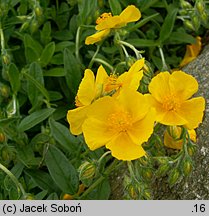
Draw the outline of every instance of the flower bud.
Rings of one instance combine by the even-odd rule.
[[[189,20],[185,20],[184,23],[185,26],[189,29],[193,31],[195,30],[194,26],[193,25]]]
[[[205,12],[204,12],[200,14],[200,17],[202,21],[206,24],[207,24],[208,18],[208,14]]]
[[[3,160],[3,161],[7,161],[10,160],[10,154],[9,150],[6,146],[2,148],[1,151],[1,156]]]
[[[190,145],[187,147],[187,151],[189,155],[189,156],[193,156],[196,150],[196,146],[194,145]]]
[[[84,161],[83,165],[82,163],[78,170],[79,172],[79,178],[81,181],[90,180],[88,179],[93,179],[94,176],[96,172],[96,165],[95,163],[91,163],[86,161],[85,163]]]
[[[10,88],[6,85],[0,83],[0,95],[4,97],[4,98],[8,98],[10,95]]]
[[[191,159],[187,158],[189,159],[184,160],[182,164],[182,170],[184,175],[187,176],[191,173],[192,169],[192,163]]]
[[[0,131],[0,143],[2,143],[6,141],[6,137],[4,133]]]
[[[200,21],[198,16],[194,15],[192,18],[192,22],[194,27],[197,32],[200,26]]]
[[[161,165],[158,169],[156,173],[156,175],[160,177],[161,176],[165,176],[168,171],[169,171],[170,167],[168,163]]]
[[[5,65],[9,65],[10,63],[10,56],[6,53],[2,55],[2,60]]]
[[[169,177],[168,181],[170,186],[173,186],[178,180],[180,176],[180,173],[178,169],[176,168],[170,171],[172,172],[169,173]]]
[[[191,9],[192,7],[192,6],[189,2],[182,0],[181,3],[181,7],[185,9]]]
[[[33,19],[30,24],[30,31],[32,34],[38,30],[39,25],[37,20],[35,19]]]
[[[205,11],[205,5],[203,1],[201,0],[196,1],[196,5],[195,3],[196,8],[200,15],[201,14]]]
[[[152,169],[148,168],[144,168],[142,171],[142,175],[145,180],[147,181],[151,181],[153,177],[153,174]]]
[[[22,199],[29,200],[35,200],[35,196],[33,194],[29,193]]]
[[[34,10],[36,15],[38,17],[39,17],[43,15],[43,11],[41,7],[37,6],[37,8],[36,6]]]

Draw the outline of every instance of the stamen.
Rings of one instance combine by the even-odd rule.
[[[104,14],[100,15],[101,16],[97,18],[96,23],[97,25],[101,23],[105,20],[109,18],[110,17],[112,17],[112,14],[110,13],[102,13]]]
[[[133,120],[132,117],[129,112],[125,111],[120,111],[110,114],[107,120],[108,121],[108,125],[111,131],[112,130],[119,132],[126,132],[132,125]]]
[[[178,99],[175,94],[171,94],[171,95],[165,97],[164,100],[163,104],[163,108],[168,111],[176,111],[180,108],[180,104]]]

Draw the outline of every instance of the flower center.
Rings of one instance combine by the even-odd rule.
[[[112,14],[110,13],[102,13],[104,14],[100,15],[101,16],[97,18],[96,23],[97,25],[101,23],[105,20],[109,18],[110,17],[112,17]]]
[[[163,107],[166,111],[176,111],[180,108],[180,104],[178,98],[176,98],[175,94],[170,94],[172,95],[167,96],[164,98]]]
[[[118,132],[126,132],[132,125],[133,120],[132,117],[129,112],[123,111],[119,111],[114,113],[113,113],[109,115],[108,120],[107,118],[109,128],[112,130],[114,130]]]
[[[112,90],[116,90],[120,87],[121,87],[122,84],[120,83],[118,83],[118,75],[114,74],[110,74],[110,76],[108,77],[104,86],[104,91],[108,93],[109,92],[114,91]]]

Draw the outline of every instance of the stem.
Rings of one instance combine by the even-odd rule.
[[[4,166],[0,163],[0,169],[4,172],[9,176],[16,186],[18,190],[18,194],[21,190],[21,192],[23,196],[24,197],[28,196],[27,195],[22,185],[14,175],[14,174],[10,172],[12,171],[10,171]]]
[[[80,33],[81,27],[79,26],[77,30],[76,37],[75,50],[76,59],[79,60],[79,45]]]
[[[98,161],[98,164],[100,164],[103,159],[109,154],[112,152],[110,151],[105,152],[103,155],[102,155]]]
[[[168,67],[165,60],[163,51],[161,47],[159,46],[158,46],[161,57],[162,63],[162,71],[167,71],[168,69]]]
[[[5,48],[4,37],[4,36],[2,28],[1,27],[1,23],[0,26],[0,31],[1,43],[1,47],[2,53]]]
[[[125,47],[121,44],[121,46],[125,54],[126,58],[129,58],[129,55]]]
[[[88,66],[88,68],[91,68],[95,60],[95,58],[98,53],[100,49],[101,45],[97,45],[97,48]]]
[[[113,67],[108,63],[106,61],[99,58],[94,58],[94,61],[97,62],[101,63],[105,65],[109,68],[110,68],[111,72],[113,71]]]
[[[115,169],[118,162],[117,160],[114,160],[112,164],[108,167],[104,173],[104,175],[103,175],[92,184],[79,198],[80,199],[84,198],[86,195],[87,195],[93,190],[105,179],[108,174],[109,174]]]
[[[136,48],[131,44],[127,42],[123,41],[121,41],[120,39],[119,44],[122,44],[128,47],[133,50],[135,54],[137,59],[141,59],[142,57],[142,56]]]

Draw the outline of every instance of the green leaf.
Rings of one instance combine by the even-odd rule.
[[[30,176],[37,185],[37,186],[43,190],[46,190],[50,193],[55,191],[57,192],[60,190],[57,187],[57,186],[51,178],[49,174],[43,171],[39,170],[25,170],[25,173]]]
[[[115,15],[119,15],[121,12],[122,11],[120,3],[118,0],[108,0],[108,2],[110,6],[111,10],[114,16]]]
[[[78,5],[79,13],[77,21],[78,19],[78,25],[86,24],[90,24],[92,21],[92,14],[94,14],[96,12],[97,8],[97,4],[98,0],[90,0],[86,1],[78,1]]]
[[[164,21],[161,29],[160,34],[159,41],[160,39],[161,43],[167,39],[168,39],[173,30],[174,25],[176,17],[176,15],[178,11],[178,9],[177,8],[173,8],[167,15]]]
[[[44,95],[48,102],[50,100],[49,95],[47,91],[42,84],[41,84],[35,79],[34,79],[33,75],[32,77],[29,73],[24,72],[24,76],[29,80],[35,85],[37,89],[39,89],[42,94]]]
[[[39,106],[43,103],[43,95],[39,88],[40,85],[42,89],[43,87],[44,89],[44,80],[42,70],[39,64],[35,62],[33,62],[30,66],[28,74],[36,81],[36,83],[35,83],[30,79],[28,79],[27,85],[27,89],[28,97],[34,109],[35,108]],[[37,85],[38,82],[38,84],[38,87]]]
[[[184,43],[193,44],[197,41],[196,40],[192,35],[188,34],[185,32],[175,32],[171,33],[171,34],[169,38],[169,44],[179,44]]]
[[[51,133],[55,140],[63,147],[68,151],[71,153],[76,151],[76,149],[78,149],[79,140],[74,136],[70,133],[69,129],[65,127],[65,126],[58,122],[57,122],[51,118],[49,120],[50,130],[51,128]]]
[[[145,39],[131,39],[127,40],[127,42],[135,46],[136,47],[154,47],[158,45],[158,42],[153,40]]]
[[[49,21],[45,23],[41,32],[41,42],[44,44],[48,44],[51,40],[51,24]]]
[[[30,63],[34,61],[38,60],[39,57],[40,59],[41,54],[43,49],[39,42],[38,42],[31,37],[30,35],[26,34],[25,34],[24,38],[25,54],[26,58],[28,63]]]
[[[40,123],[49,117],[55,110],[56,109],[50,108],[44,108],[46,109],[39,110],[25,117],[20,123],[18,127],[18,131],[25,131],[31,128]]]
[[[55,101],[60,100],[64,97],[63,96],[60,92],[56,91],[48,91],[50,99],[50,101]]]
[[[55,193],[51,193],[47,198],[47,200],[59,200],[59,198],[57,194]]]
[[[19,71],[15,64],[13,63],[12,62],[9,66],[8,74],[10,83],[14,94],[15,94],[19,91],[21,83],[20,82]]]
[[[52,178],[57,185],[64,193],[75,194],[78,190],[79,183],[78,174],[73,166],[66,157],[60,150],[53,146],[50,146],[46,155],[45,159],[46,165]]]
[[[46,190],[44,190],[39,193],[35,195],[35,200],[43,200],[46,195],[47,195],[48,191]]]
[[[59,52],[64,50],[66,48],[70,47],[71,50],[74,50],[75,48],[75,43],[71,41],[64,41],[57,43],[55,46],[55,52]]]
[[[55,49],[55,43],[53,42],[49,42],[51,43],[47,44],[42,53],[40,59],[40,63],[42,67],[43,67],[47,66],[51,59],[54,53]]]
[[[61,77],[66,75],[66,70],[65,72],[64,68],[58,68],[60,67],[56,68],[53,68],[44,72],[44,76]]]
[[[66,75],[66,81],[68,86],[74,94],[76,94],[79,84],[81,80],[81,68],[79,63],[70,50],[66,48],[64,51],[64,67]]]
[[[156,14],[153,14],[149,16],[144,18],[136,23],[135,25],[128,28],[127,27],[127,31],[133,31],[141,27],[146,24],[146,23],[150,21],[159,15],[159,13],[154,13]]]

